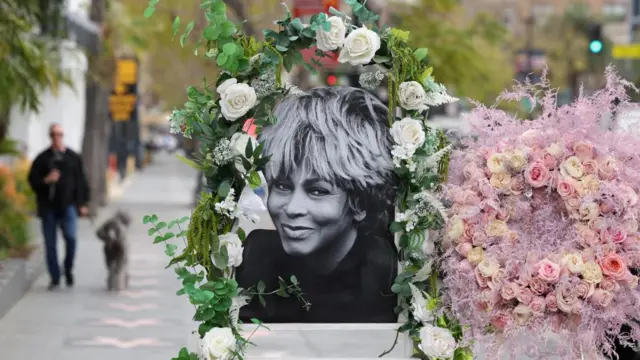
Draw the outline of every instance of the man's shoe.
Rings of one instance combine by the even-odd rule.
[[[48,290],[51,291],[57,290],[59,287],[59,283],[57,282],[51,282],[49,286],[48,285]]]
[[[74,283],[74,279],[73,274],[69,274],[71,273],[65,275],[66,281],[67,286],[69,287],[73,287]]]

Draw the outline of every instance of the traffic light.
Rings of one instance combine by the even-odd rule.
[[[336,75],[331,73],[330,73],[326,75],[326,84],[329,86],[333,86],[337,85],[338,79]]]
[[[596,55],[601,53],[603,49],[602,28],[601,24],[593,24],[588,27],[587,33],[589,45],[589,53]]]

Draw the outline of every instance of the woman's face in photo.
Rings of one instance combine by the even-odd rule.
[[[340,241],[344,235],[355,228],[354,221],[354,215],[348,205],[348,198],[346,192],[336,186],[303,171],[297,170],[288,178],[275,179],[270,186],[267,208],[281,238],[284,249],[290,256],[302,256],[311,254],[335,241]],[[361,220],[365,214],[356,214],[357,220]]]

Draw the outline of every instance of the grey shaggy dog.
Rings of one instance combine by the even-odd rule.
[[[127,231],[131,220],[129,214],[119,210],[110,218],[97,230],[96,235],[104,244],[104,252],[108,274],[107,279],[107,291],[117,291],[122,290],[128,287],[128,256]]]

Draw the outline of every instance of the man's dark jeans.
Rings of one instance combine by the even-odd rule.
[[[74,262],[76,249],[77,217],[77,211],[74,206],[70,206],[63,210],[59,210],[43,209],[42,216],[42,226],[45,243],[46,257],[47,266],[51,277],[52,283],[58,284],[61,276],[58,260],[57,247],[57,228],[60,227],[65,241],[66,254],[64,261],[64,268],[65,274],[71,274]]]

